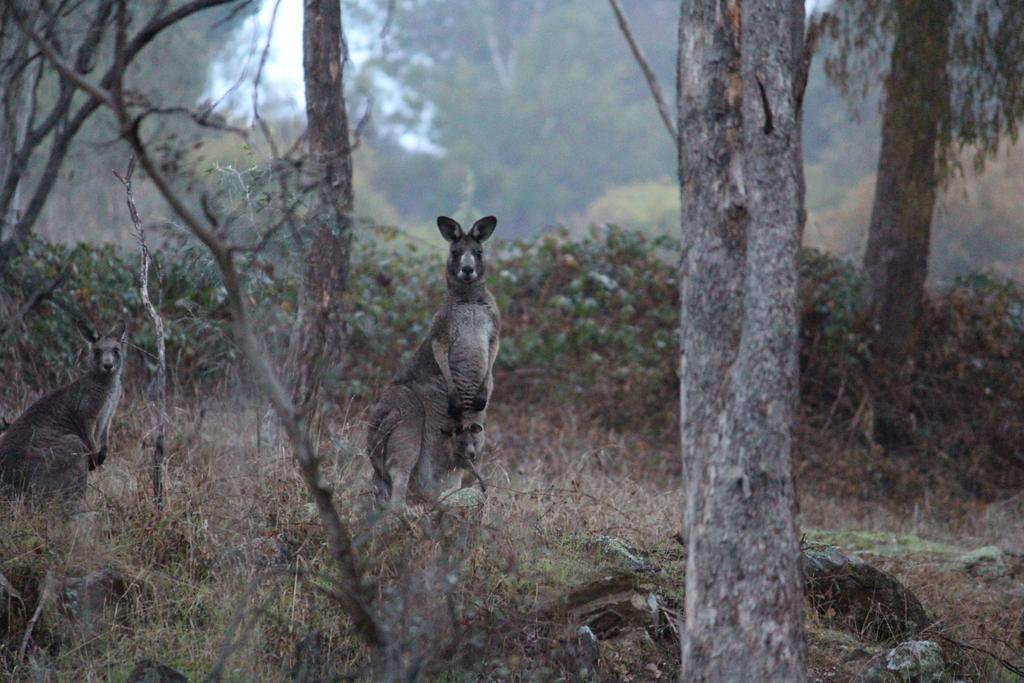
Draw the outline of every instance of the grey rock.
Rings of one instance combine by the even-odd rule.
[[[893,576],[872,566],[858,557],[845,554],[834,546],[813,543],[804,548],[803,565],[806,592],[813,608],[832,625],[837,625],[861,633],[865,633],[879,640],[899,640],[918,632],[930,624],[930,620],[923,606],[915,595]]]
[[[188,683],[188,678],[179,672],[170,667],[156,663],[148,659],[144,659],[137,662],[133,670],[126,681],[126,683]]]
[[[80,576],[64,576],[48,573],[43,591],[47,598],[40,619],[44,629],[59,641],[66,644],[93,640],[118,620],[125,619],[127,608],[126,599],[130,584],[129,580],[117,570],[108,567]]]
[[[545,611],[550,616],[557,619],[564,619],[574,624],[585,626],[601,640],[616,636],[626,630],[638,628],[657,628],[656,614],[652,614],[647,593],[638,588],[634,574],[630,572],[619,572],[602,576],[571,588],[568,593],[547,607]]]
[[[652,570],[654,567],[650,560],[638,551],[630,546],[624,540],[611,536],[597,535],[587,539],[587,545],[599,550],[605,555],[617,561],[634,570],[639,572]]]
[[[933,641],[906,641],[894,648],[873,657],[853,681],[857,683],[948,683],[953,679],[946,670],[946,664],[941,648]]]
[[[438,506],[442,511],[456,514],[475,515],[481,511],[486,501],[486,493],[474,487],[465,487],[447,491],[443,494],[438,502]]]
[[[958,561],[961,569],[971,575],[980,577],[997,578],[1010,576],[1012,572],[1007,556],[999,547],[990,545],[978,548],[962,555]]]

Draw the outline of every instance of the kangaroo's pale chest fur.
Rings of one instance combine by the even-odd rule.
[[[114,379],[113,386],[111,386],[104,396],[98,412],[94,430],[94,439],[98,439],[100,434],[104,434],[109,427],[113,415],[121,398],[123,391],[122,383],[119,376]]]
[[[493,319],[487,307],[483,305],[473,304],[463,304],[452,307],[449,334],[449,361],[453,381],[461,399],[465,402],[472,399],[489,372],[490,344],[495,332]]]

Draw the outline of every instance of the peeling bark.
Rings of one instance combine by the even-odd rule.
[[[802,53],[803,2],[795,0],[783,11],[770,0],[692,0],[682,3],[679,35],[678,90],[679,170],[683,228],[681,401],[682,451],[686,491],[685,523],[688,546],[686,622],[682,646],[684,681],[803,680],[802,594],[794,492],[790,468],[791,432],[797,393],[797,260],[802,220],[803,175],[801,170],[797,67]]]
[[[312,405],[319,391],[327,369],[338,362],[337,351],[343,348],[342,296],[347,285],[352,237],[351,219],[353,203],[351,145],[343,88],[343,73],[347,58],[339,0],[306,0],[304,4],[303,60],[308,128],[307,134],[316,180],[316,202],[311,221],[311,237],[307,247],[300,358],[296,398],[301,405]]]

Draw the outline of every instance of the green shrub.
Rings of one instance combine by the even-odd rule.
[[[670,431],[676,428],[678,411],[678,243],[666,237],[651,239],[638,232],[603,227],[581,240],[553,234],[532,242],[496,242],[492,249],[489,283],[503,315],[502,345],[496,368],[498,399],[546,411],[563,404],[619,429]],[[853,265],[828,254],[805,249],[800,262],[802,421],[818,431],[838,430],[872,440],[869,415],[898,415],[909,427],[906,445],[922,452],[949,454],[978,473],[990,465],[1024,473],[1024,287],[1011,281],[984,276],[963,277],[931,300],[911,374],[905,391],[889,391],[871,357],[870,330],[859,308],[864,277]],[[353,249],[345,321],[349,347],[331,366],[349,397],[370,402],[422,340],[444,293],[443,243],[430,247],[391,228],[359,226]],[[132,340],[147,360],[153,349],[152,327],[142,312],[134,280],[138,256],[106,246],[61,246],[33,240],[6,279],[9,293],[0,303],[10,311],[69,263],[73,273],[58,294],[61,306],[46,305],[26,316],[22,335],[10,333],[0,352],[2,378],[45,389],[64,377],[80,347],[68,310],[108,322],[123,314],[133,319]],[[178,390],[192,391],[237,369],[235,349],[227,332],[224,292],[217,272],[201,247],[187,246],[158,252],[160,286],[152,282],[168,326],[168,362]],[[260,260],[243,260],[241,269],[256,325],[272,354],[282,363],[294,321],[297,281],[303,265],[282,247]]]

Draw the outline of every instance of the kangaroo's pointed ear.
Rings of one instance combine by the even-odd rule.
[[[75,323],[81,337],[90,344],[94,343],[99,340],[99,336],[90,324],[83,320],[75,320]]]
[[[127,337],[127,325],[125,320],[121,319],[111,330],[109,336],[117,338],[121,344],[125,344]]]
[[[470,236],[481,243],[487,240],[491,235],[496,227],[497,219],[493,216],[487,216],[475,222],[470,231]]]
[[[446,216],[439,216],[437,219],[437,225],[443,237],[450,243],[462,238],[464,234],[461,227],[458,222],[451,218]]]

